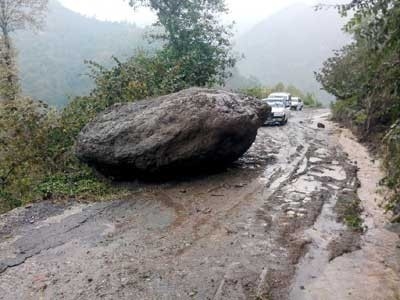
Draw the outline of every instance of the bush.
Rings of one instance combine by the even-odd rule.
[[[13,101],[0,103],[0,195],[4,202],[10,203],[10,199],[19,199],[15,203],[22,203],[33,197],[32,187],[38,184],[40,180],[47,172],[51,172],[56,165],[50,156],[50,152],[47,146],[49,143],[49,132],[52,128],[56,119],[55,112],[51,111],[43,103],[37,102],[24,98],[20,98]]]
[[[359,110],[357,104],[357,99],[354,97],[344,100],[338,100],[331,105],[332,116],[335,121],[341,122],[345,124],[351,128],[353,127],[353,121],[355,117],[355,116]]]
[[[107,68],[91,61],[87,62],[90,69],[90,75],[95,83],[95,87],[91,93],[91,98],[100,106],[107,107],[117,103],[123,103],[176,92],[194,86],[212,86],[218,83],[222,83],[218,76],[228,76],[225,72],[219,73],[218,69],[208,70],[209,73],[202,69],[206,64],[198,60],[194,66],[195,57],[178,57],[168,47],[151,54],[141,51],[137,52],[134,56],[123,63],[114,57],[115,66],[111,68]],[[204,74],[196,74],[195,71],[200,73],[204,71]],[[200,64],[204,66],[196,66]]]
[[[241,88],[240,92],[246,95],[254,97],[259,99],[263,99],[267,97],[269,94],[269,90],[265,88],[256,86],[258,87],[253,87],[242,89]]]
[[[109,187],[104,183],[97,180],[89,170],[87,171],[83,170],[74,174],[55,174],[47,177],[37,186],[35,190],[40,197],[40,198],[45,199],[58,198],[56,199],[73,197],[74,198],[91,198],[104,196],[109,191]]]
[[[94,102],[87,100],[77,99],[61,113],[49,108],[45,104],[26,98],[19,98],[13,101],[0,103],[0,213],[33,201],[52,198],[64,198],[68,197],[93,199],[113,192],[109,185],[96,178],[89,168],[79,163],[73,153],[73,146],[75,138],[81,129],[102,107]]]
[[[306,93],[304,96],[300,96],[301,99],[302,97],[305,106],[312,107],[314,107],[319,108],[323,106],[322,103],[317,100],[314,95],[310,93]]]
[[[387,175],[383,181],[392,191],[391,195],[389,196],[388,201],[387,208],[394,211],[395,215],[400,213],[400,125],[398,121],[391,129],[384,139],[384,164],[387,174]]]
[[[152,96],[166,94],[180,90],[189,86],[180,77],[181,68],[179,64],[170,60],[164,56],[164,52],[160,51],[153,55],[150,55],[140,51],[126,62],[120,62],[118,59],[114,58],[116,65],[109,69],[102,66],[94,62],[88,62],[90,70],[90,74],[94,81],[96,86],[91,94],[92,100],[99,107],[108,107],[116,103],[123,103],[143,99]]]

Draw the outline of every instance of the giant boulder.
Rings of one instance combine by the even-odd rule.
[[[222,167],[236,160],[246,152],[255,140],[259,128],[265,121],[270,111],[269,106],[256,99],[224,91],[196,88],[192,88],[174,94],[127,104],[117,104],[111,107],[97,117],[82,130],[78,137],[75,150],[78,158],[96,169],[105,175],[122,178],[162,175],[176,175],[188,172],[200,172]]]

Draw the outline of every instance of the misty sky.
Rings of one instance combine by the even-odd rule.
[[[133,22],[139,25],[149,25],[154,22],[154,17],[150,11],[146,9],[140,9],[136,12],[126,3],[129,1],[119,0],[60,0],[65,6],[84,15],[96,17],[101,20],[118,21],[126,21]],[[331,0],[225,0],[230,9],[230,19],[235,21],[240,31],[245,29],[257,23],[272,14],[290,5],[297,3],[314,4],[324,2],[328,2]]]

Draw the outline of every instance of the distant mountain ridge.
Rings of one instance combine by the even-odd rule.
[[[296,4],[268,18],[237,39],[236,46],[237,51],[244,54],[245,58],[238,62],[237,68],[242,75],[255,77],[263,84],[271,86],[279,82],[286,84],[292,84],[307,92],[315,93],[321,101],[329,101],[330,97],[320,89],[320,85],[316,82],[313,72],[318,70],[321,66],[323,61],[332,55],[334,49],[338,49],[350,42],[351,38],[341,31],[345,22],[334,9],[322,10],[315,11],[314,8],[306,5]]]
[[[136,49],[149,47],[143,36],[145,30],[132,24],[105,22],[83,16],[64,7],[56,1],[51,1],[46,24],[41,32],[37,33],[27,32],[17,32],[15,43],[18,50],[18,62],[23,92],[33,98],[43,100],[49,103],[60,107],[66,104],[69,96],[83,95],[89,92],[92,86],[92,81],[85,75],[87,68],[84,63],[85,60],[94,60],[103,64],[110,63],[112,56],[122,58],[131,56]]]
[[[40,33],[20,32],[16,35],[15,45],[18,50],[18,62],[23,93],[62,108],[68,101],[68,96],[86,95],[94,85],[90,77],[83,75],[88,72],[84,60],[92,60],[109,66],[112,56],[122,59],[132,56],[136,48],[152,49],[144,37],[146,30],[131,24],[99,21],[93,18],[89,18],[69,10],[56,1],[51,0],[46,25]],[[281,82],[294,85],[306,92],[312,92],[319,96],[320,101],[331,99],[326,93],[322,92],[312,73],[319,69],[323,61],[332,55],[332,50],[337,49],[349,42],[350,38],[341,31],[344,22],[335,10],[314,11],[312,7],[304,5],[294,5],[268,18],[255,26],[245,34],[237,38],[235,50],[246,57],[240,60],[234,72],[235,76],[228,83],[228,87],[239,88],[244,85],[264,84],[270,86]]]

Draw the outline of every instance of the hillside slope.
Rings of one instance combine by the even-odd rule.
[[[88,71],[83,60],[93,60],[106,64],[110,62],[112,56],[124,58],[132,54],[137,47],[148,47],[143,38],[144,29],[131,24],[104,22],[91,18],[86,17],[71,11],[55,1],[51,1],[46,25],[40,33],[21,32],[16,35],[15,45],[18,50],[18,62],[23,92],[30,96],[60,107],[66,104],[68,96],[82,95],[89,91],[92,83],[89,77],[82,75]]]
[[[315,81],[313,73],[321,67],[323,61],[332,55],[332,50],[339,48],[350,41],[350,37],[345,35],[341,30],[344,22],[335,10],[327,10],[315,11],[313,7],[302,5],[293,5],[261,22],[237,40],[237,50],[246,57],[238,63],[238,69],[244,75],[257,77],[262,84],[271,85],[281,82],[297,86],[303,90],[317,94],[321,100],[327,99],[327,95],[321,91],[319,84]]]

